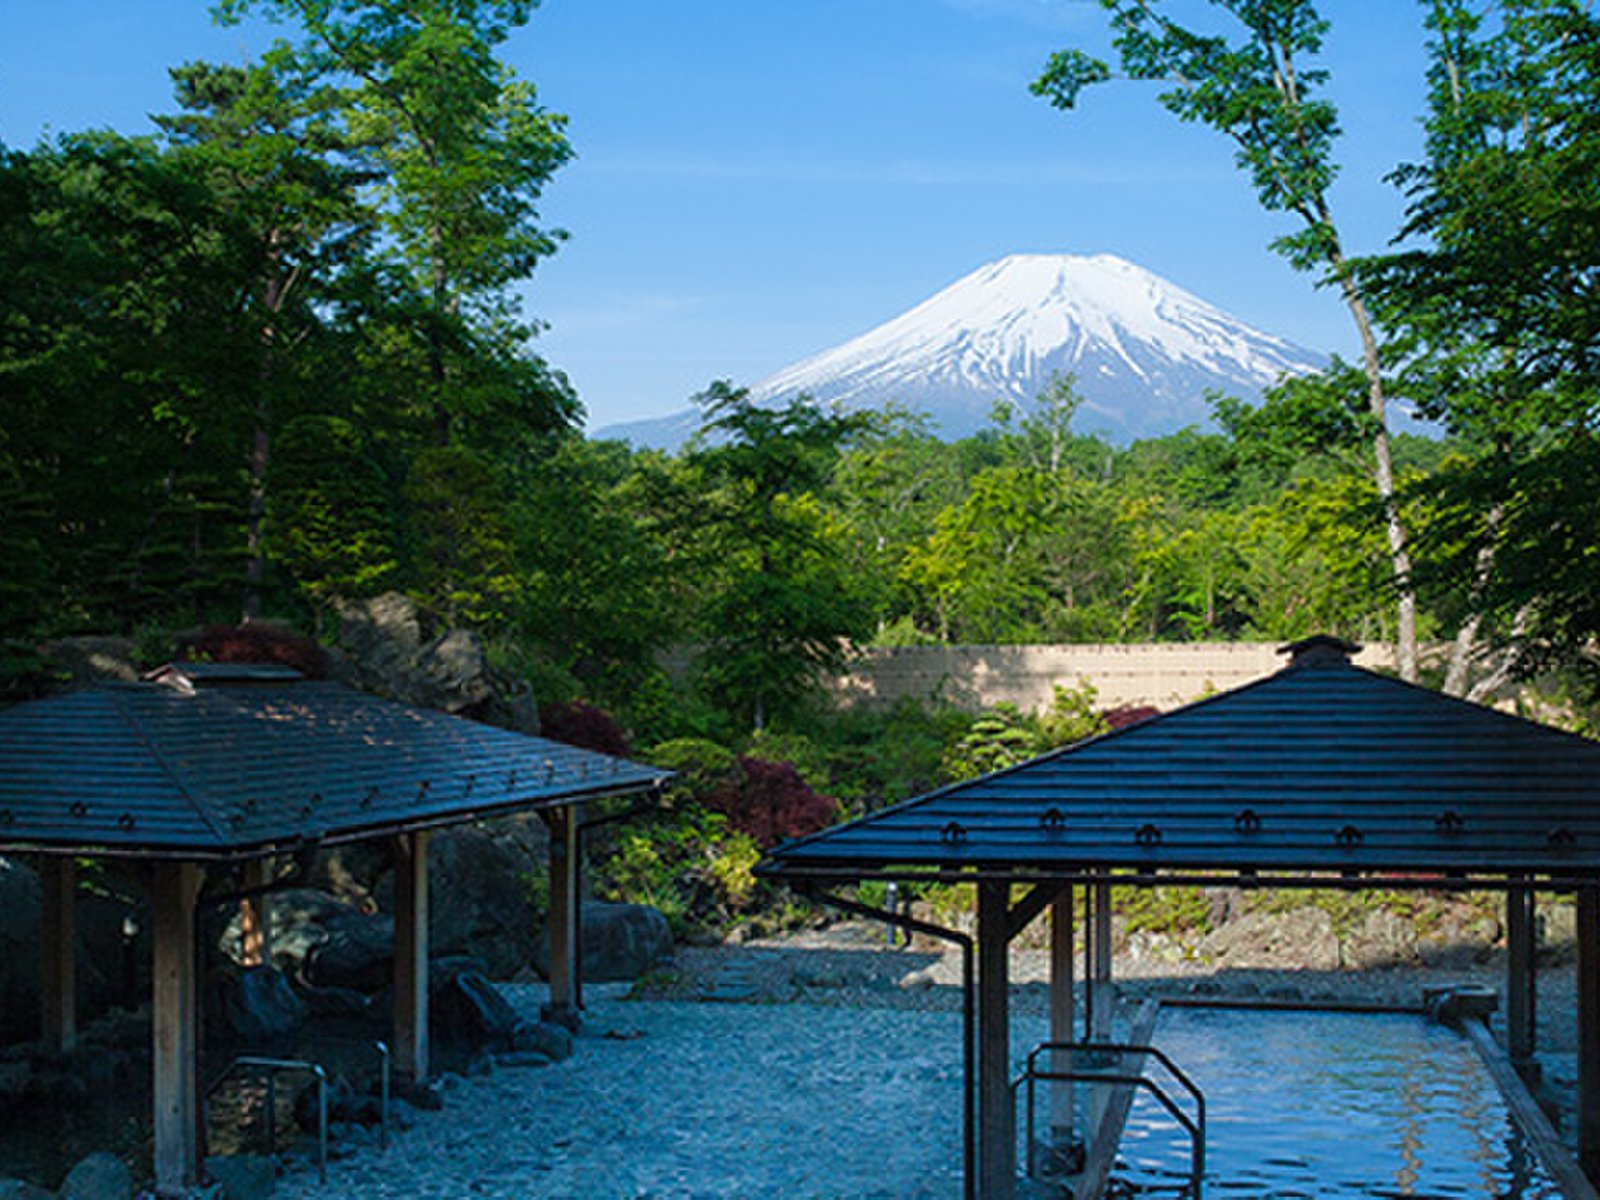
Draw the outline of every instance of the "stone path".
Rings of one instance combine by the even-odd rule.
[[[848,1197],[943,1200],[960,1196],[960,998],[958,957],[884,949],[868,932],[858,944],[726,947],[680,954],[678,969],[655,981],[652,999],[627,999],[622,986],[590,987],[586,1028],[573,1059],[544,1069],[500,1067],[491,1075],[451,1081],[444,1112],[425,1114],[385,1152],[370,1144],[332,1165],[326,1187],[308,1170],[292,1173],[279,1184],[282,1200],[405,1197],[571,1198],[579,1200]],[[1200,972],[1126,979],[1126,995],[1173,992],[1415,1002],[1440,973],[1416,968],[1372,972]],[[1549,1076],[1561,1091],[1570,1087],[1573,1007],[1571,969],[1542,976],[1540,1014]],[[1019,1054],[1046,1035],[1042,956],[1015,955],[1014,1036]],[[537,1016],[544,989],[504,986],[505,995],[524,1015]],[[1451,980],[1498,982],[1494,971],[1451,972]]]
[[[401,1197],[573,1198],[577,1200],[786,1197],[952,1198],[960,1195],[960,1021],[954,1014],[765,1005],[627,1001],[591,996],[586,1031],[573,1059],[544,1069],[510,1070],[454,1084],[442,1113],[425,1114],[385,1152],[369,1147],[333,1164],[324,1187],[310,1169],[287,1176],[279,1185],[280,1200]],[[526,1013],[535,1014],[542,996],[538,988],[505,988],[509,999]]]

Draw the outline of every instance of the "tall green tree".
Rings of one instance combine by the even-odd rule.
[[[273,437],[279,425],[318,403],[316,356],[333,354],[323,334],[347,271],[363,262],[370,247],[371,215],[358,200],[359,187],[371,177],[362,169],[342,115],[344,93],[304,68],[280,48],[258,64],[242,67],[191,63],[172,71],[180,112],[155,118],[178,162],[206,181],[211,200],[233,222],[233,235],[254,277],[235,302],[240,335],[228,357],[247,369],[231,372],[242,393],[218,396],[218,403],[235,407],[249,440],[240,455],[247,464],[246,573],[242,610],[246,619],[261,615],[268,557],[265,530]]]
[[[565,235],[542,225],[537,208],[545,187],[572,155],[563,117],[543,109],[531,84],[517,79],[495,55],[496,48],[532,15],[534,0],[223,0],[215,11],[227,21],[255,10],[299,24],[307,38],[293,53],[308,69],[350,81],[348,123],[370,147],[370,160],[379,170],[373,198],[416,296],[412,329],[424,407],[438,445],[460,436],[493,441],[508,425],[537,432],[565,426],[576,414],[576,402],[563,379],[543,368],[526,347],[534,328],[523,320],[513,285],[527,278]]]
[[[1121,67],[1128,78],[1165,84],[1158,101],[1182,121],[1197,121],[1225,135],[1236,146],[1236,162],[1248,174],[1264,209],[1291,214],[1301,227],[1272,244],[1297,270],[1319,270],[1340,292],[1360,338],[1373,477],[1379,494],[1398,602],[1399,669],[1403,679],[1417,679],[1416,599],[1407,531],[1396,491],[1379,341],[1359,277],[1344,248],[1329,198],[1337,170],[1332,151],[1339,131],[1336,107],[1318,93],[1328,80],[1327,71],[1313,66],[1329,26],[1310,0],[1211,0],[1211,7],[1230,17],[1231,34],[1203,34],[1168,15],[1174,6],[1161,0],[1100,0],[1110,17]],[[1084,88],[1112,78],[1110,65],[1076,49],[1054,54],[1032,90],[1062,109],[1073,109]]]
[[[755,729],[803,700],[823,670],[840,665],[848,642],[870,631],[871,610],[848,569],[842,545],[844,525],[830,516],[822,501],[844,448],[872,422],[867,416],[830,413],[801,396],[774,410],[756,405],[745,391],[719,381],[698,399],[703,409],[702,428],[685,457],[701,483],[701,507],[693,529],[703,650],[699,668],[703,688]]]
[[[1502,680],[1520,656],[1523,667],[1576,656],[1597,627],[1590,578],[1595,547],[1592,487],[1594,424],[1600,410],[1600,149],[1600,21],[1587,5],[1566,0],[1507,0],[1486,6],[1429,0],[1427,22],[1431,34],[1426,156],[1394,176],[1408,198],[1408,248],[1361,263],[1364,281],[1396,337],[1402,383],[1425,411],[1445,422],[1472,452],[1451,462],[1434,491],[1446,555],[1444,583],[1463,597],[1465,630],[1485,622],[1484,687]],[[1459,645],[1451,676],[1464,682],[1471,646]]]

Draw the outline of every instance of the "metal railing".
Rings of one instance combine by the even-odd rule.
[[[266,1090],[264,1113],[268,1156],[277,1153],[277,1077],[283,1071],[307,1072],[315,1079],[318,1092],[318,1157],[320,1182],[326,1183],[329,1147],[328,1073],[323,1065],[314,1061],[242,1054],[234,1059],[213,1081],[210,1091],[214,1093],[228,1078],[243,1070],[264,1071]],[[391,1052],[387,1044],[380,1040],[371,1043],[380,1063],[380,1146],[388,1148],[391,1101]]]
[[[1206,1105],[1203,1093],[1165,1053],[1153,1046],[1097,1041],[1076,1042],[1045,1042],[1034,1047],[1027,1057],[1023,1073],[1012,1083],[1013,1089],[1026,1088],[1026,1143],[1029,1175],[1035,1174],[1037,1146],[1036,1130],[1037,1082],[1088,1082],[1126,1085],[1147,1091],[1187,1134],[1190,1142],[1190,1174],[1184,1194],[1200,1200],[1205,1167]],[[1070,1066],[1066,1069],[1042,1069],[1039,1063],[1041,1054],[1089,1054],[1104,1056],[1108,1062],[1120,1063],[1124,1056],[1137,1055],[1142,1065],[1148,1058],[1157,1061],[1194,1103],[1194,1116],[1185,1111],[1166,1090],[1142,1071],[1111,1070],[1105,1065]]]

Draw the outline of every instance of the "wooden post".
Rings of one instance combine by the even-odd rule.
[[[1092,1039],[1108,1040],[1112,1034],[1114,1010],[1114,994],[1112,982],[1112,918],[1111,885],[1107,882],[1094,884],[1092,955],[1093,975],[1087,986],[1094,990],[1093,1027],[1089,1032]]]
[[[1511,887],[1507,893],[1507,1003],[1506,1024],[1508,1056],[1520,1071],[1527,1071],[1533,1064],[1536,1051],[1536,983],[1535,902],[1533,888],[1524,885]]]
[[[1577,1115],[1579,1163],[1589,1180],[1600,1187],[1600,889],[1592,884],[1578,888],[1576,898],[1577,1003],[1578,1009]]]
[[[578,941],[580,936],[577,867],[577,819],[572,807],[563,806],[542,814],[550,831],[549,874],[550,910],[548,914],[548,932],[550,1001],[543,1014],[547,1019],[575,1027],[579,1021],[576,990]]]
[[[158,1196],[184,1196],[199,1179],[197,1020],[195,905],[203,876],[200,868],[192,863],[166,861],[155,864],[152,873],[153,943],[153,988],[154,1162]]]
[[[394,838],[395,915],[394,950],[394,1019],[395,1069],[412,1087],[426,1082],[430,1069],[429,1020],[429,902],[427,852],[429,832],[419,831]]]
[[[42,891],[41,934],[42,965],[41,988],[43,1037],[48,1051],[64,1054],[72,1052],[76,1045],[76,894],[77,870],[75,859],[47,854],[39,864]]]
[[[1016,1180],[1016,1134],[1015,1113],[1010,1083],[1010,1051],[1008,967],[1009,886],[1003,882],[979,882],[978,889],[977,935],[978,947],[978,1194],[985,1200],[1013,1200]]]
[[[270,926],[269,897],[263,893],[241,899],[239,912],[241,941],[240,956],[241,965],[247,967],[271,965],[272,957]],[[243,870],[243,885],[247,891],[263,888],[269,880],[268,862],[267,858],[257,858],[245,863]]]
[[[1071,1042],[1076,1040],[1073,986],[1074,966],[1074,910],[1072,887],[1064,887],[1050,907],[1050,1040],[1054,1042]],[[1074,1086],[1069,1082],[1055,1082],[1050,1085],[1051,1103],[1051,1142],[1056,1145],[1068,1145],[1074,1140]],[[1069,1070],[1073,1064],[1070,1052],[1053,1054],[1053,1068],[1058,1071]]]

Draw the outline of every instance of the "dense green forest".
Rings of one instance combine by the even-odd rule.
[[[584,439],[580,398],[535,346],[518,290],[564,236],[541,221],[538,203],[572,153],[563,120],[497,60],[496,48],[533,14],[529,0],[227,0],[218,17],[280,17],[294,34],[248,65],[183,64],[173,70],[174,104],[146,137],[87,131],[0,152],[0,542],[0,633],[10,694],[40,686],[33,646],[75,632],[158,634],[211,621],[276,618],[331,638],[341,601],[399,589],[436,624],[473,627],[550,700],[593,702],[615,713],[643,742],[790,729],[848,643],[1287,639],[1317,630],[1451,645],[1438,681],[1464,695],[1476,679],[1583,661],[1600,621],[1597,359],[1600,355],[1600,20],[1574,0],[1507,0],[1488,11],[1431,0],[1426,158],[1395,167],[1409,215],[1393,251],[1365,260],[1344,253],[1328,203],[1339,126],[1314,59],[1326,27],[1304,0],[1218,4],[1233,32],[1201,36],[1155,16],[1160,5],[1107,3],[1125,76],[1177,81],[1161,103],[1228,136],[1264,205],[1299,222],[1279,248],[1318,282],[1341,290],[1372,336],[1366,360],[1282,385],[1259,407],[1216,396],[1216,427],[1121,447],[1074,432],[1071,379],[963,441],[941,443],[910,413],[836,414],[804,400],[762,409],[729,382],[706,387],[701,435],[675,455]],[[1065,108],[1111,70],[1073,51],[1058,54],[1034,89]],[[1435,420],[1439,436],[1390,436],[1386,408],[1401,402]],[[668,679],[659,655],[681,645],[704,647],[689,685]]]

